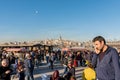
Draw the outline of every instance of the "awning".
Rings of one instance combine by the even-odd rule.
[[[62,48],[62,51],[68,51],[68,48]]]
[[[86,51],[87,49],[83,47],[73,47],[69,49],[72,51]]]
[[[14,51],[18,52],[19,51],[26,51],[26,49],[22,48],[6,48],[5,52],[6,51],[10,52]]]

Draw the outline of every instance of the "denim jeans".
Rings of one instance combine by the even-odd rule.
[[[46,62],[49,63],[49,56],[46,56]]]
[[[64,70],[63,75],[67,73],[67,66],[64,66]]]

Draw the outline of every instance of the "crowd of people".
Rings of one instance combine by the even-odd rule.
[[[7,80],[11,80],[10,79],[18,77],[19,79],[20,80],[34,80],[33,74],[34,72],[34,67],[40,68],[39,67],[40,65],[43,61],[46,62],[47,65],[48,63],[49,69],[54,70],[54,63],[55,61],[59,61],[63,66],[64,68],[64,72],[62,76],[63,77],[70,78],[70,76],[71,74],[71,77],[75,77],[75,67],[82,66],[86,66],[85,63],[85,59],[87,59],[87,56],[85,55],[89,55],[90,52],[89,51],[85,52],[86,51],[79,52],[81,51],[76,52],[70,51],[59,51],[61,50],[49,52],[50,51],[44,51],[36,50],[38,51],[33,51],[25,52],[22,57],[16,56],[15,54],[17,53],[13,52],[9,52],[3,51],[1,52],[0,57],[1,64],[0,66],[3,68],[8,67],[8,68],[2,71],[0,71],[0,79],[6,80],[7,77],[7,79]],[[5,73],[8,69],[9,71],[9,78],[8,78]],[[6,66],[3,66],[5,65],[1,63],[3,62],[7,64]],[[67,75],[68,73],[69,77]],[[5,75],[2,75],[3,74]]]
[[[54,72],[53,75],[48,79],[46,74],[41,76],[42,80],[77,80],[76,79],[75,71],[76,67],[89,67],[91,70],[95,72],[94,77],[95,75],[94,79],[93,78],[91,74],[92,79],[85,77],[86,74],[85,73],[89,70],[85,70],[84,75],[83,74],[84,78],[83,80],[94,80],[96,79],[101,80],[119,80],[120,78],[120,74],[119,55],[117,51],[113,48],[107,45],[104,38],[100,36],[98,36],[93,39],[93,40],[95,51],[83,50],[84,51],[77,50],[79,51],[59,51],[61,50],[55,51],[43,51],[45,50],[39,51],[41,50],[33,51],[28,51],[24,53],[23,57],[20,57],[16,56],[14,52],[10,52],[2,51],[0,54],[0,62],[1,60],[0,69],[0,80],[10,80],[13,78],[19,77],[17,78],[20,80],[34,80],[34,67],[40,68],[39,67],[40,65],[44,60],[51,70],[53,70]],[[55,61],[59,61],[62,65],[64,67],[64,71],[62,75],[59,74],[59,70],[56,70],[54,71],[54,63]],[[87,61],[90,64],[86,64]]]

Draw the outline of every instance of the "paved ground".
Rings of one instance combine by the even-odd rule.
[[[63,68],[59,62],[57,62],[56,61],[55,66],[53,70],[49,69],[50,68],[46,65],[48,64],[43,63],[43,64],[38,67],[40,68],[36,68],[35,66],[34,75],[35,80],[42,80],[41,77],[41,75],[45,74],[49,77],[53,74],[54,70],[59,70],[61,76],[63,72]],[[77,80],[82,80],[81,76],[82,74],[82,72],[85,67],[76,67],[76,76]],[[16,79],[12,79],[14,80],[18,80],[17,77]]]

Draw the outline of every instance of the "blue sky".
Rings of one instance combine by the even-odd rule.
[[[92,38],[98,35],[102,35],[103,36],[107,39],[112,39],[110,40],[119,39],[120,41],[120,0],[0,0],[0,41],[25,41],[51,39],[55,39],[59,38],[60,35],[65,39],[73,40],[78,41],[92,40]]]

